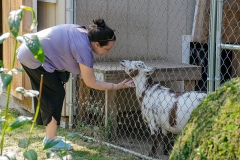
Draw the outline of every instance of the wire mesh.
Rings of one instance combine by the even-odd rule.
[[[210,32],[209,28],[210,22],[211,5],[210,0],[155,0],[149,1],[135,0],[131,1],[119,0],[77,0],[75,3],[75,23],[86,25],[91,24],[93,19],[100,17],[104,19],[109,26],[115,30],[117,41],[111,52],[104,56],[99,56],[95,55],[95,62],[94,66],[96,78],[102,81],[117,83],[129,77],[120,66],[120,61],[124,60],[140,60],[152,67],[156,67],[157,69],[154,74],[154,81],[162,86],[169,88],[177,95],[181,95],[184,92],[194,91],[207,92],[208,72],[209,63],[214,63],[209,61],[209,40]],[[143,120],[141,107],[136,95],[136,89],[126,89],[115,91],[100,91],[88,88],[81,79],[81,75],[74,76],[73,101],[74,104],[73,125],[74,130],[88,136],[126,148],[144,155],[148,155],[152,148],[153,140],[147,123]],[[224,0],[222,10],[222,37],[221,42],[229,44],[238,44],[239,40],[239,10],[240,0]],[[219,71],[221,76],[221,84],[230,79],[239,76],[240,72],[239,63],[239,51],[231,50],[221,49],[221,66]],[[157,155],[154,157],[164,158],[162,149],[164,144],[160,125],[159,127]],[[169,140],[174,142],[174,138],[170,134]],[[217,44],[221,41],[217,39]]]

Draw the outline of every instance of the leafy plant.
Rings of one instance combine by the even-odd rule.
[[[103,125],[104,110],[103,112],[103,110],[104,108],[101,101],[102,100],[98,101],[93,100],[93,102],[91,98],[90,97],[90,101],[86,101],[82,104],[87,106],[86,110],[87,109],[89,117],[88,117],[90,121],[90,124],[97,126],[99,126]]]
[[[112,115],[111,113],[107,118],[107,124],[105,124],[104,107],[100,99],[100,101],[92,100],[90,97],[90,101],[86,101],[81,104],[87,106],[86,109],[88,113],[87,122],[80,124],[81,130],[86,134],[89,136],[92,136],[98,139],[109,141],[112,141],[114,138],[112,132],[114,117],[113,113]]]
[[[11,87],[11,83],[13,78],[12,73],[25,72],[22,69],[14,68],[16,59],[16,53],[18,42],[25,43],[36,59],[43,64],[45,59],[45,55],[40,42],[37,36],[33,34],[26,34],[22,36],[19,36],[20,23],[24,15],[24,11],[28,11],[32,12],[32,24],[30,29],[31,31],[38,25],[34,10],[30,7],[26,6],[22,6],[17,10],[11,11],[8,20],[8,22],[10,33],[6,33],[0,36],[0,44],[4,42],[8,38],[12,35],[15,41],[14,48],[14,55],[12,60],[10,69],[5,68],[3,63],[0,59],[0,96],[3,92],[3,90],[7,88],[7,94],[5,110],[5,117],[0,118],[0,122],[3,126],[0,147],[1,151],[0,154],[1,154],[0,158],[16,159],[12,154],[8,154],[3,156],[4,137],[6,132],[9,132],[22,126],[26,124],[31,123],[32,124],[29,135],[28,139],[24,139],[19,141],[19,147],[27,149],[23,154],[24,158],[31,160],[37,160],[37,152],[31,149],[29,151],[28,149],[33,131],[39,111],[40,107],[41,91],[42,89],[43,75],[41,76],[40,85],[40,91],[31,90],[27,90],[22,87],[17,87],[15,90],[16,92],[21,94],[25,97],[37,97],[38,101],[37,106],[34,117],[19,116],[14,122],[10,123],[9,122],[8,112],[9,108],[10,95]],[[52,147],[62,140],[58,138],[56,138],[46,143],[43,149],[47,149]],[[71,155],[65,153],[65,151],[61,151],[56,154],[62,159],[66,158],[70,159]],[[70,136],[72,136],[73,132]]]
[[[21,21],[24,15],[24,11],[32,11],[33,22],[31,26],[30,30],[33,30],[37,26],[37,22],[34,10],[30,7],[25,6],[21,6],[18,10],[11,11],[8,18],[8,22],[10,33],[6,33],[0,36],[0,43],[2,43],[8,38],[12,35],[15,40],[14,47],[14,54],[13,58],[11,62],[11,69],[4,68],[4,63],[0,60],[0,96],[3,92],[3,90],[7,88],[7,94],[5,110],[5,116],[1,118],[0,122],[3,126],[2,129],[2,133],[0,146],[1,152],[0,151],[1,157],[3,153],[4,141],[5,132],[9,132],[24,125],[28,123],[32,123],[32,125],[29,136],[27,142],[23,141],[20,141],[20,146],[26,147],[26,151],[23,154],[26,159],[37,159],[37,153],[33,150],[28,150],[28,145],[29,147],[31,135],[35,124],[39,109],[40,105],[40,95],[38,98],[38,104],[36,112],[34,118],[32,122],[32,117],[20,116],[13,122],[9,124],[9,119],[8,115],[9,105],[10,98],[11,84],[13,77],[13,73],[25,72],[21,69],[14,68],[16,59],[16,50],[19,42],[27,44],[26,45],[31,51],[36,59],[43,63],[45,58],[40,42],[37,36],[32,36],[28,34],[22,35],[24,36],[19,36],[19,30]],[[38,91],[30,90],[26,90],[22,87],[16,88],[16,92],[23,94],[26,97],[36,97],[40,94]],[[5,157],[10,157],[6,155]],[[41,90],[41,85],[40,88]]]

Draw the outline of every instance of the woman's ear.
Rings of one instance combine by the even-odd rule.
[[[91,42],[91,47],[94,52],[98,47],[99,49],[99,45],[100,46],[98,42]]]
[[[100,46],[99,42],[93,42],[95,43],[95,47],[100,47]]]

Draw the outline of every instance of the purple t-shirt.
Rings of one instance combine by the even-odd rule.
[[[88,37],[87,30],[84,29],[81,31],[76,28],[84,27],[79,25],[73,24],[62,24],[52,27],[51,27],[33,34],[37,35],[41,43],[45,56],[45,61],[43,67],[46,71],[51,72],[55,70],[65,70],[70,72],[74,74],[79,74],[80,72],[79,63],[83,64],[93,69],[93,53],[91,49],[90,44]],[[37,68],[42,64],[36,59],[35,59],[33,55],[24,42],[17,50],[17,58],[21,63],[29,68],[33,69]]]

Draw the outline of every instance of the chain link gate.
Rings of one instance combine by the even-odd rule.
[[[116,0],[75,0],[75,18],[74,23],[86,25],[91,24],[93,19],[101,16],[111,28],[115,29],[117,40],[116,44],[111,52],[101,57],[95,55],[95,61],[94,68],[97,79],[103,81],[118,83],[128,77],[120,67],[120,60],[141,60],[151,66],[159,68],[155,74],[155,81],[163,86],[171,89],[177,94],[189,91],[193,91],[208,92],[208,82],[215,82],[218,77],[220,84],[234,77],[239,76],[240,72],[238,51],[234,50],[237,46],[226,47],[226,44],[221,44],[219,56],[215,54],[216,46],[221,43],[215,36],[216,30],[213,25],[214,11],[214,1],[206,0],[156,0],[146,1],[136,0],[132,1]],[[126,150],[143,158],[150,159],[148,155],[153,143],[149,129],[147,125],[142,118],[140,105],[136,97],[135,89],[126,89],[115,91],[100,91],[88,88],[81,79],[81,75],[75,75],[73,82],[73,130],[87,136],[114,146]],[[238,45],[239,38],[238,29],[240,0],[224,0],[221,8],[222,12],[221,31],[222,43]],[[159,129],[158,143],[159,143],[157,158],[163,159],[167,159],[169,156],[163,156],[162,149],[163,141],[161,135],[161,129]],[[209,65],[216,64],[216,58],[219,58],[219,67]],[[220,76],[215,78],[218,73]],[[171,135],[171,141],[174,141]]]

